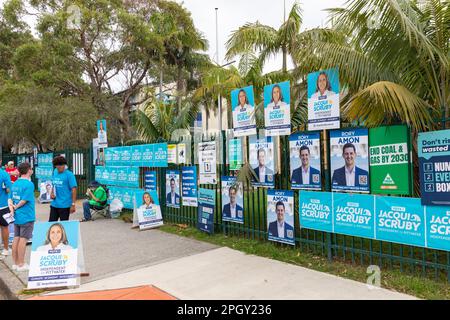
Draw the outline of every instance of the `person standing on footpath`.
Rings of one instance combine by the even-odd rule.
[[[77,193],[77,183],[74,175],[67,167],[67,160],[62,156],[56,156],[53,160],[53,166],[55,167],[52,178],[53,187],[51,197],[53,200],[50,206],[50,213],[49,222],[59,221],[65,221],[69,220],[70,215],[76,211],[75,205]]]
[[[20,163],[19,168],[20,177],[12,186],[9,198],[9,204],[10,210],[13,214],[15,219],[14,230],[14,239],[12,247],[13,264],[12,269],[19,272],[29,270],[29,266],[25,262],[25,256],[27,241],[32,238],[35,219],[35,206],[34,185],[31,181],[31,176],[34,172],[29,163]]]
[[[19,172],[17,168],[14,165],[14,161],[9,161],[7,164],[6,169],[5,167],[6,172],[10,175],[11,182],[13,183],[17,180],[19,176]]]
[[[9,245],[9,224],[3,216],[11,212],[8,203],[8,195],[11,191],[12,183],[10,177],[6,171],[1,168],[2,161],[0,157],[0,225],[2,240],[4,248],[1,252],[1,256],[7,256],[10,254]]]

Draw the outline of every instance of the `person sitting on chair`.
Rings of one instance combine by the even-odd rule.
[[[91,215],[90,209],[94,209],[99,210],[105,208],[107,201],[107,196],[106,191],[97,181],[93,181],[89,186],[86,194],[90,199],[83,202],[83,208],[84,218],[79,221],[83,222],[91,220],[92,216]]]

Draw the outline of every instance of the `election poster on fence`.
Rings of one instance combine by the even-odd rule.
[[[332,177],[332,191],[341,191],[369,193],[370,189],[369,174],[369,164],[368,129],[362,128],[360,129],[355,129],[335,130],[330,132],[330,157]]]
[[[40,180],[39,187],[39,191],[40,193],[39,198],[39,202],[42,203],[49,203],[53,201],[52,197],[51,199],[51,194],[53,187],[52,181],[51,180],[47,180],[43,181]]]
[[[397,125],[393,126],[387,126],[375,128],[370,128],[369,133],[370,159],[370,178],[371,192],[378,194],[411,195],[412,189],[412,165],[411,161],[410,132],[409,128],[405,125]]]
[[[276,136],[289,135],[291,132],[290,100],[290,99],[290,81],[264,86],[264,103],[265,125],[265,132],[266,136]]]
[[[308,94],[308,131],[332,129],[340,128],[340,113],[339,96],[340,92],[339,77],[339,73],[337,68],[333,68],[308,74],[307,80]]]
[[[138,222],[140,230],[152,229],[163,225],[163,219],[159,202],[158,197],[156,191],[146,191],[143,195],[142,204],[137,209]]]
[[[231,102],[232,106],[233,120],[234,136],[237,137],[247,136],[256,134],[256,128],[255,107],[253,86],[249,86],[247,87],[238,89],[231,91]]]
[[[197,172],[197,166],[187,166],[182,168],[182,205],[192,207],[198,207],[198,186],[197,181],[198,177]]]
[[[222,176],[222,190],[221,188],[222,196],[222,220],[225,221],[238,223],[243,224],[244,222],[244,215],[243,194],[243,190],[242,183],[236,181],[236,177]]]
[[[291,245],[295,245],[294,218],[294,191],[278,190],[268,190],[267,195],[267,216],[268,236],[268,240],[287,244]]]
[[[376,239],[385,241],[423,247],[425,246],[425,223],[424,208],[421,206],[420,199],[414,198],[386,197],[376,197],[376,226],[375,235]]]
[[[274,188],[275,172],[275,154],[273,139],[272,137],[267,137],[258,139],[256,136],[251,136],[249,139],[249,144],[250,164],[255,173],[258,180],[252,182],[253,186],[259,186],[271,188]]]
[[[291,135],[289,139],[291,187],[293,189],[320,190],[322,185],[321,178],[321,168],[320,133],[297,133]]]
[[[422,205],[450,206],[450,130],[442,130],[433,132],[419,133],[418,142],[418,149],[421,195]]]
[[[156,171],[150,170],[146,170],[144,173],[144,187],[145,191],[157,191],[157,175]]]
[[[427,206],[426,211],[427,223],[426,221],[427,229],[427,247],[440,250],[450,251],[450,207],[445,206]]]
[[[240,170],[243,164],[242,146],[242,142],[240,138],[236,138],[238,139],[232,139],[228,141],[228,152],[229,170],[235,171]]]
[[[209,142],[199,143],[198,150],[199,171],[200,177],[200,184],[217,184],[217,151],[216,142],[212,141],[214,142]]]
[[[177,164],[177,145],[175,144],[168,144],[167,155],[168,163]]]
[[[332,193],[324,192],[300,191],[299,202],[299,216],[300,228],[304,228],[328,232],[333,232],[333,223],[332,210],[333,206]]]
[[[198,209],[198,220],[197,226],[199,230],[206,232],[210,234],[214,233],[214,215],[215,209],[216,191],[209,189],[199,188]]]
[[[82,268],[81,263],[83,259],[79,256],[82,254],[80,231],[80,226],[78,221],[64,221],[60,222],[42,222],[36,223],[33,232],[31,253],[28,280],[28,289],[36,289],[71,286],[78,286]]]
[[[372,238],[374,234],[374,221],[375,211],[373,197],[369,197],[359,194],[335,193],[333,196],[333,206],[334,232],[336,233],[367,238]]]
[[[97,120],[97,132],[98,144],[100,148],[107,148],[108,146],[107,135],[106,120],[102,119],[104,120]]]
[[[176,170],[170,170],[166,172],[166,203],[167,207],[180,208],[181,201],[180,192],[180,171]]]

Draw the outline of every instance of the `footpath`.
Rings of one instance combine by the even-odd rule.
[[[248,255],[238,251],[162,232],[158,230],[140,231],[131,228],[131,224],[115,219],[99,219],[92,222],[81,223],[81,231],[86,269],[89,276],[81,278],[81,286],[77,288],[44,293],[39,295],[66,294],[152,285],[179,299],[263,299],[278,300],[301,299],[403,299],[415,299],[415,297],[383,289],[371,289],[366,284],[311,270],[271,259]],[[19,293],[27,286],[27,273],[14,274],[11,270],[12,257],[0,261],[0,290],[7,298]],[[41,221],[48,221],[49,205],[37,204],[37,218]],[[82,215],[81,202],[77,202],[77,213],[72,215],[71,219],[80,219]],[[29,299],[32,295],[20,295],[19,299]],[[31,246],[27,246],[27,260],[29,259]]]

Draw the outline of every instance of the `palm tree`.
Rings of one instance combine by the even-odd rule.
[[[349,0],[346,8],[330,9],[333,28],[329,30],[321,29],[310,31],[311,35],[306,46],[296,42],[293,54],[297,67],[293,74],[303,74],[307,71],[311,71],[338,66],[343,86],[343,97],[341,105],[342,115],[350,122],[357,120],[366,126],[403,122],[409,123],[415,132],[433,129],[441,109],[444,117],[449,118],[449,67],[450,5],[448,1],[434,0],[427,0],[419,7],[415,1],[397,0]]]
[[[154,143],[162,141],[170,141],[172,135],[176,130],[185,129],[189,129],[196,116],[199,109],[197,104],[192,103],[190,99],[184,99],[181,103],[181,108],[177,110],[176,106],[177,102],[164,102],[153,98],[142,110],[138,109],[135,116],[135,126],[139,136],[137,140],[146,143]]]

